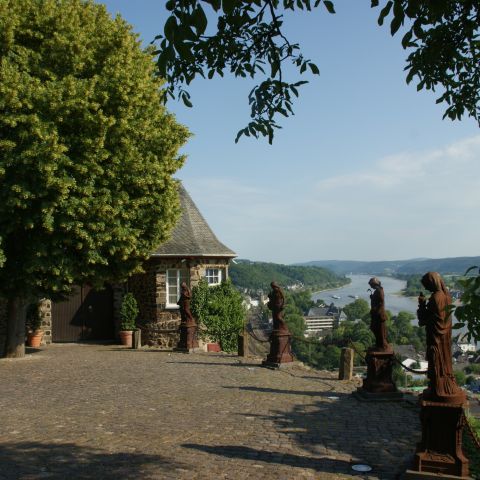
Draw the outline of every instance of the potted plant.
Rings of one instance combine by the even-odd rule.
[[[139,312],[137,302],[135,298],[132,293],[127,293],[124,297],[122,303],[120,311],[120,319],[121,321],[119,334],[121,343],[123,345],[132,348],[132,340],[133,330],[135,330],[135,322]]]
[[[41,327],[41,320],[38,301],[34,303],[30,303],[27,308],[26,315],[27,339],[27,346],[37,348],[41,345],[41,343],[44,333]]]

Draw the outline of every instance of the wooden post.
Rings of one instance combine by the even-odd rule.
[[[354,353],[353,349],[349,348],[342,348],[341,353],[339,371],[339,380],[351,380],[353,377],[353,367]]]

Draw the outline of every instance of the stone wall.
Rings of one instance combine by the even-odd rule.
[[[47,299],[43,299],[39,301],[39,313],[41,321],[41,328],[44,332],[42,340],[42,345],[48,344],[52,343],[52,313],[51,315],[52,308],[52,304],[51,300]]]

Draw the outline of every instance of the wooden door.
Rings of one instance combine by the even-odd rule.
[[[76,287],[72,295],[65,302],[52,302],[52,338],[54,342],[74,342],[84,340],[105,340],[114,338],[113,305],[113,294],[112,289],[108,287],[101,291],[97,291],[88,286]]]

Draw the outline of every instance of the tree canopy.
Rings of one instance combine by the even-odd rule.
[[[135,270],[154,248],[167,239],[179,213],[176,181],[171,177],[184,161],[177,151],[189,136],[186,128],[178,124],[161,103],[161,80],[156,77],[151,52],[144,51],[129,25],[119,17],[112,19],[103,6],[85,0],[0,0],[0,233],[0,294],[11,299],[39,295],[53,297],[70,292],[71,285],[88,282],[97,286],[108,280],[123,278]],[[13,327],[9,320],[9,337]]]
[[[239,131],[236,140],[243,136],[267,136],[271,144],[275,129],[280,127],[277,121],[278,115],[288,116],[293,114],[292,104],[306,80],[288,81],[284,78],[282,67],[288,62],[293,64],[302,75],[306,71],[317,75],[320,69],[309,59],[304,57],[299,46],[285,35],[283,25],[283,12],[290,10],[311,10],[319,6],[331,14],[336,13],[331,0],[168,0],[165,7],[171,12],[164,25],[163,33],[158,35],[158,71],[168,82],[167,95],[180,97],[187,106],[192,105],[186,86],[198,76],[212,78],[217,75],[222,76],[226,70],[237,77],[254,77],[260,74],[265,78],[250,92],[248,99],[251,109],[251,120],[247,126]],[[442,92],[436,103],[446,103],[445,118],[460,119],[466,114],[480,121],[479,97],[480,93],[479,37],[480,7],[476,0],[440,0],[436,1],[410,0],[371,0],[371,8],[380,7],[378,21],[380,25],[389,19],[391,35],[402,32],[402,47],[409,51],[406,61],[407,83],[416,78],[418,90],[434,90],[440,87]]]
[[[362,299],[357,299],[352,302],[346,305],[342,308],[349,321],[354,321],[358,319],[363,319],[369,315],[370,310],[370,306],[366,300]]]

